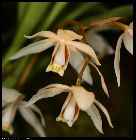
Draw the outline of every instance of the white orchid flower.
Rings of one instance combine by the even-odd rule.
[[[13,60],[29,54],[39,53],[53,46],[55,46],[52,56],[52,57],[51,61],[46,70],[46,72],[51,71],[58,73],[61,76],[63,76],[64,72],[66,69],[70,58],[70,63],[77,71],[78,72],[81,67],[83,61],[83,57],[80,53],[79,51],[83,52],[90,56],[95,61],[97,65],[100,65],[99,61],[93,49],[88,45],[81,42],[75,41],[73,40],[79,40],[79,41],[83,38],[82,36],[77,34],[72,31],[59,29],[56,34],[50,31],[42,31],[35,34],[31,36],[25,36],[25,37],[30,39],[39,36],[48,38],[41,41],[36,42],[29,45],[28,46],[21,49],[9,58],[11,60]],[[83,77],[88,83],[92,84],[92,80],[89,69],[87,68],[84,76]],[[89,79],[90,76],[90,81]]]
[[[133,56],[133,21],[128,27],[126,24],[126,30],[125,28],[124,32],[119,38],[117,42],[114,61],[114,65],[115,73],[117,78],[118,88],[120,85],[120,69],[119,65],[120,61],[120,50],[122,42],[123,40],[124,44],[124,45],[128,52],[132,54]]]
[[[66,85],[58,84],[51,84],[39,90],[36,95],[35,95],[29,100],[25,106],[26,107],[28,107],[35,103],[37,101],[43,98],[47,98],[52,97],[59,94],[63,92],[69,92],[68,96],[61,110],[61,111],[60,115],[56,118],[57,121],[61,121],[65,122],[71,127],[76,120],[77,120],[79,113],[80,110],[84,111],[90,116],[93,121],[94,124],[99,131],[99,132],[103,133],[102,126],[102,122],[100,114],[95,105],[95,104],[100,107],[100,108],[104,113],[107,119],[110,126],[113,127],[113,126],[111,122],[110,117],[107,110],[105,108],[100,102],[96,100],[94,94],[91,92],[86,91],[83,87],[79,86],[72,86],[70,87]]]
[[[98,57],[98,58],[102,58],[106,56],[106,55],[110,55],[114,54],[114,50],[110,44],[109,44],[105,38],[98,34],[100,33],[97,32],[107,30],[107,28],[109,29],[113,29],[110,27],[98,27],[96,28],[91,29],[86,33],[85,37],[87,44],[91,45],[92,47],[95,51]]]
[[[2,87],[2,106],[4,109],[2,111],[2,130],[7,132],[12,135],[14,130],[12,124],[14,120],[17,110],[19,110],[19,111],[22,116],[35,130],[41,137],[45,137],[46,135],[42,126],[43,124],[45,127],[45,123],[42,115],[40,110],[39,109],[36,105],[33,105],[28,108],[26,108],[22,107],[26,104],[26,101],[23,101],[24,97],[24,95],[17,91],[17,90],[4,87]],[[40,115],[41,117],[41,122],[39,121],[33,111],[34,111]],[[42,125],[41,123],[42,121]]]

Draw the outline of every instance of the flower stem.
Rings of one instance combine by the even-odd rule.
[[[83,66],[82,67],[76,82],[76,86],[80,86],[82,79],[82,77],[86,67],[89,63],[90,62],[89,58],[85,58],[85,61]]]
[[[126,30],[130,27],[129,26],[120,22],[112,22],[114,23],[110,23],[110,25],[116,26],[125,31]]]
[[[88,24],[83,27],[84,29],[85,30],[89,28],[97,27],[101,27],[109,24],[115,22],[121,18],[122,17],[113,17],[111,18],[107,18],[102,20],[94,21]]]
[[[125,31],[126,30],[130,27],[129,26],[120,22],[112,21],[108,21],[108,20],[107,18],[107,22],[103,23],[105,22],[101,23],[103,22],[98,23],[100,22],[92,22],[91,24],[84,26],[83,25],[83,30],[88,30],[90,28],[97,27],[101,27],[105,26],[110,25],[118,27],[123,30]],[[106,20],[105,19],[105,21],[106,21]]]

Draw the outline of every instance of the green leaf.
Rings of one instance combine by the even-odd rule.
[[[99,9],[101,6],[101,9],[106,10],[107,8],[102,4],[98,2],[88,2],[86,3],[81,4],[77,7],[71,12],[69,13],[65,16],[64,20],[74,20],[80,16],[84,13],[88,11],[90,12],[96,10],[98,6]]]
[[[68,2],[56,2],[53,8],[46,19],[44,23],[40,26],[40,30],[47,30],[57,17],[60,13],[61,16],[60,12],[67,6]]]
[[[21,21],[24,17],[24,16],[30,5],[30,2],[18,2],[18,7],[17,5],[18,11],[17,13],[18,15],[17,14],[18,22],[22,22]]]
[[[25,12],[25,16],[20,25],[14,39],[13,40],[13,41],[9,49],[4,56],[2,62],[2,71],[6,65],[9,61],[8,58],[14,53],[22,46],[25,41],[24,35],[29,35],[33,30],[36,26],[40,20],[43,14],[44,14],[46,15],[47,13],[45,14],[45,13],[49,7],[49,5],[52,3],[46,2],[31,2],[28,10],[26,14]],[[37,11],[39,12],[34,12]]]
[[[133,14],[133,6],[131,5],[127,5],[123,6],[117,7],[107,12],[105,12],[101,14],[96,16],[91,16],[90,18],[86,17],[88,18],[82,20],[82,23],[87,23],[101,19],[114,17],[115,16],[121,16],[126,18],[132,16]]]
[[[17,61],[15,66],[13,63],[13,68],[15,68],[14,72],[14,76],[15,76],[13,79],[13,75],[8,76],[7,78],[3,80],[2,85],[10,88],[13,87],[15,88],[15,86],[17,82],[21,77],[21,75],[25,69],[24,69],[27,64],[30,57],[27,56],[23,58],[22,59]],[[17,64],[17,68],[16,66]]]

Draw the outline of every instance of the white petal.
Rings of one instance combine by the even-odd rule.
[[[16,112],[20,103],[24,96],[22,95],[20,95],[14,102],[8,103],[5,107],[5,108],[2,112],[2,129],[5,131],[9,132],[11,135],[13,132],[12,123],[14,119]]]
[[[77,86],[73,86],[71,87],[72,89],[72,93],[73,93],[76,100],[78,106],[81,110],[85,110],[89,108],[93,102],[95,97],[94,98],[94,94],[91,92],[89,92],[82,87],[80,86],[75,87]]]
[[[117,78],[118,88],[120,85],[120,69],[119,65],[120,61],[120,50],[123,36],[123,33],[119,38],[117,42],[115,54],[114,62],[114,66],[115,72]]]
[[[70,91],[62,107],[61,112],[62,112],[67,105],[70,100],[72,96],[72,93]]]
[[[2,109],[6,104],[6,103],[2,98]]]
[[[54,63],[60,65],[64,65],[65,63],[65,47],[64,43],[60,43],[60,44],[56,52],[55,51],[54,59]]]
[[[69,55],[69,50],[65,43],[63,42],[59,42],[59,43],[57,42],[55,46],[55,48],[53,52],[51,61],[46,70],[46,72],[51,71],[58,73],[60,76],[63,76],[64,72],[64,70],[66,70],[68,64],[70,53]]]
[[[70,89],[72,88],[66,85],[60,84],[51,84],[39,90],[44,90],[48,88],[60,88],[68,90],[72,90]]]
[[[35,115],[32,111],[31,109],[27,108],[20,108],[19,110],[23,118],[32,126],[41,137],[45,137],[46,135],[43,128],[41,124]]]
[[[70,50],[70,57],[69,61],[73,68],[79,73],[80,73],[80,72],[85,60],[81,53],[77,50],[76,49],[71,47]],[[82,79],[87,82],[87,83],[92,85],[93,83],[92,77],[90,73],[90,69],[88,65],[87,66],[83,74],[83,75]]]
[[[64,118],[66,122],[70,122],[67,124],[72,124],[69,126],[72,126],[74,117],[75,111],[76,102],[75,98],[71,98],[66,107],[65,106],[65,110],[63,112],[63,120]],[[71,121],[72,123],[70,123]]]
[[[77,119],[79,114],[79,109],[76,103],[76,102],[75,98],[71,92],[70,92],[67,97],[65,103],[64,103],[62,108],[61,111],[60,115],[56,118],[56,121],[61,121],[66,122],[71,128],[73,124]]]
[[[90,63],[97,71],[101,78],[101,81],[102,87],[104,91],[107,95],[109,98],[109,96],[106,84],[105,83],[104,79],[101,73],[97,67],[91,62]]]
[[[104,38],[100,35],[96,33],[91,30],[88,32],[87,31],[86,37],[86,41],[88,44],[92,46],[92,47],[96,52],[99,57],[100,58],[104,57],[106,55],[113,54],[114,52],[113,48],[111,47],[109,43],[104,39],[106,38]]]
[[[91,74],[90,67],[87,65],[84,71],[82,79],[88,83],[88,84],[93,85],[93,80]],[[83,65],[82,64],[82,66],[83,66]],[[81,69],[80,68],[80,70],[81,70]]]
[[[128,51],[130,53],[133,55],[133,30],[131,29],[129,29],[125,31],[123,35],[123,39],[125,47]]]
[[[69,46],[65,45],[65,63],[63,67],[65,71],[66,69],[67,68],[70,56],[70,52],[68,47]]]
[[[39,36],[43,37],[50,38],[54,39],[57,38],[56,34],[50,31],[43,31],[39,32],[31,36],[27,36],[25,35],[23,36],[29,39]]]
[[[45,123],[44,118],[40,110],[37,106],[33,104],[34,105],[29,106],[30,110],[31,109],[40,115],[41,119],[42,125],[45,126]],[[27,104],[27,102],[26,101],[22,101],[20,107],[21,109],[22,107],[23,106]]]
[[[66,30],[60,29],[57,31],[57,36],[61,37],[59,38],[63,40],[68,40],[68,41],[77,39],[80,40],[83,38],[82,36],[77,34],[74,32],[70,30]]]
[[[67,44],[71,46],[69,47],[73,47],[87,54],[91,57],[92,57],[95,62],[97,65],[102,65],[100,64],[95,52],[91,47],[91,46],[88,45],[80,42],[74,41],[67,41]]]
[[[23,95],[21,93],[14,89],[3,87],[2,88],[2,101],[4,104],[4,105],[10,102],[12,102],[16,100],[20,95]]]
[[[24,56],[31,54],[39,53],[53,46],[55,42],[55,41],[51,39],[47,39],[45,40],[39,41],[31,44],[23,48],[18,51],[8,59],[13,60],[21,57]]]
[[[13,103],[9,103],[2,112],[2,130],[9,132],[11,134],[13,134],[13,129],[12,124],[15,117],[16,112],[17,108],[17,104],[16,106],[14,102]]]
[[[133,31],[133,22],[131,22],[129,26]]]
[[[115,126],[113,126],[108,112],[104,106],[97,100],[95,99],[94,103],[98,106],[100,106],[98,107],[102,110],[106,117],[108,121],[109,125],[109,126],[113,128]]]
[[[96,128],[97,128],[99,132],[103,134],[102,125],[102,120],[100,114],[98,110],[94,104],[92,104],[91,107],[86,110],[86,112],[91,118]]]
[[[55,96],[63,92],[67,92],[67,90],[59,88],[52,88],[48,89],[40,89],[37,93],[37,94],[32,97],[27,103],[25,106],[26,107],[27,107],[33,104],[37,101],[43,98],[47,98]]]
[[[47,68],[46,67],[46,72],[49,72],[50,70],[50,66],[53,62],[52,63],[53,59],[53,55],[54,56],[56,52],[59,47],[59,43],[60,44],[57,40],[57,42],[55,42],[54,46],[55,45],[52,55],[51,61]]]

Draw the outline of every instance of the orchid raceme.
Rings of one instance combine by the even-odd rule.
[[[2,87],[2,106],[4,109],[2,111],[2,130],[8,132],[9,134],[13,134],[14,131],[13,128],[12,124],[14,120],[17,110],[19,110],[19,111],[22,116],[35,130],[39,135],[39,136],[43,137],[46,136],[46,135],[42,126],[43,125],[45,125],[45,123],[42,115],[39,109],[36,105],[33,105],[28,108],[26,108],[22,107],[26,104],[26,101],[23,101],[24,97],[24,95],[17,91],[17,90],[4,87]],[[41,120],[42,124],[40,122],[37,118],[33,111],[34,111],[40,115],[41,116]]]
[[[104,113],[107,119],[110,126],[113,127],[112,123],[111,122],[110,117],[107,110],[105,108],[100,102],[96,100],[94,94],[91,92],[89,92],[82,87],[80,86],[72,86],[70,87],[66,85],[58,84],[51,84],[41,89],[29,100],[25,106],[26,107],[28,107],[35,103],[37,101],[43,98],[47,98],[52,97],[59,94],[63,92],[69,92],[68,96],[61,110],[61,111],[60,115],[56,118],[57,121],[61,121],[65,122],[71,127],[76,120],[77,120],[79,113],[80,110],[84,111],[90,116],[93,121],[94,125],[95,125],[99,132],[103,133],[102,126],[102,122],[100,114],[95,105],[95,104],[100,107],[100,108]]]
[[[89,56],[94,60],[97,65],[100,65],[99,61],[93,49],[88,45],[81,42],[78,42],[83,38],[82,36],[75,33],[75,32],[68,30],[59,29],[56,34],[50,31],[42,31],[35,34],[31,36],[24,36],[29,39],[39,36],[47,38],[41,41],[36,42],[31,44],[26,47],[23,48],[17,52],[12,56],[8,59],[13,60],[29,54],[39,53],[53,46],[55,46],[52,56],[52,57],[51,61],[46,70],[46,72],[51,71],[55,72],[62,76],[63,76],[64,72],[64,70],[66,70],[70,56],[75,49],[77,54],[79,51],[83,52]],[[78,58],[72,57],[72,58],[71,62],[70,60],[71,65],[75,68],[74,65],[75,63],[72,63],[72,60],[74,61],[77,59],[77,61],[76,62],[80,61],[80,58],[78,61],[79,56]],[[73,41],[75,40],[80,40],[78,41]],[[81,60],[82,61],[82,58],[80,56]],[[79,66],[80,68],[80,65]]]
[[[119,66],[120,60],[120,50],[122,42],[123,40],[124,44],[124,45],[128,52],[132,54],[133,56],[133,21],[129,26],[125,25],[124,33],[120,36],[117,42],[114,61],[114,65],[115,73],[117,78],[118,88],[120,85],[120,70]]]

